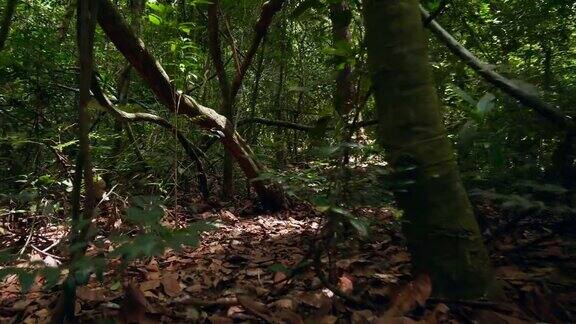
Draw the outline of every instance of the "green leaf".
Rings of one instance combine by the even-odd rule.
[[[463,90],[459,87],[455,85],[451,85],[450,89],[457,94],[463,99],[467,102],[473,106],[476,106],[477,102],[465,91]]]
[[[75,144],[79,142],[78,140],[71,140],[71,141],[54,146],[52,147],[56,150],[61,152],[64,148],[68,147]]]
[[[349,217],[348,219],[353,228],[356,230],[360,237],[364,238],[368,238],[369,236],[369,223],[366,221],[362,219],[354,217]]]
[[[45,289],[49,289],[57,285],[59,280],[60,276],[61,273],[59,268],[46,267],[41,270],[41,272],[45,279],[44,286]]]
[[[496,97],[491,93],[486,93],[478,102],[476,106],[477,107],[477,111],[480,116],[483,117],[492,110],[495,106],[495,101]]]
[[[162,22],[162,18],[155,14],[149,14],[148,17],[149,21],[153,24],[156,25],[160,25]]]
[[[287,267],[280,263],[270,265],[268,269],[272,272],[277,272],[290,273],[290,269],[287,268]]]
[[[161,14],[165,12],[167,8],[166,5],[156,2],[147,2],[146,5],[151,9],[156,12]]]
[[[31,288],[34,283],[36,277],[36,273],[35,272],[31,272],[24,269],[19,269],[16,271],[18,276],[21,287],[22,292],[25,293]]]

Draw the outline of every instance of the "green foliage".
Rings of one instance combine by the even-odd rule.
[[[160,255],[168,248],[179,250],[183,246],[193,246],[197,245],[201,234],[214,228],[212,224],[201,222],[193,223],[187,228],[174,230],[162,225],[162,219],[165,213],[161,203],[161,198],[154,196],[138,196],[132,198],[132,206],[126,212],[125,219],[132,224],[138,225],[142,231],[134,237],[124,236],[117,237],[113,240],[118,246],[111,254],[112,257],[122,257],[124,261],[139,259]]]

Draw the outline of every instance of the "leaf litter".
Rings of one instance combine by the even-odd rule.
[[[109,263],[102,282],[93,277],[88,284],[77,289],[76,313],[81,322],[116,321],[127,323],[235,323],[239,322],[296,323],[467,323],[473,321],[484,323],[524,323],[542,321],[556,323],[573,321],[576,308],[576,284],[572,269],[576,269],[574,254],[569,253],[573,243],[567,237],[556,237],[540,242],[515,255],[514,242],[528,242],[533,238],[524,230],[503,236],[492,248],[497,276],[502,280],[511,303],[473,302],[432,298],[433,285],[426,275],[415,278],[410,277],[410,256],[406,249],[397,221],[387,208],[359,209],[355,211],[358,216],[369,218],[374,225],[370,240],[347,239],[335,248],[335,261],[326,256],[320,260],[324,272],[329,273],[336,291],[327,288],[307,260],[311,243],[318,240],[323,220],[309,206],[298,206],[283,213],[256,215],[236,212],[232,209],[205,211],[191,218],[217,221],[217,229],[202,235],[199,246],[176,251],[167,250],[162,256],[128,264],[127,269],[121,269],[117,260]],[[57,289],[43,290],[42,285],[46,279],[39,275],[32,277],[31,288],[23,294],[18,276],[7,276],[0,285],[0,323],[43,323],[48,322],[59,293]],[[32,252],[31,257],[53,267],[65,257],[57,255],[43,255]],[[338,293],[352,296],[361,301],[370,301],[373,309],[339,298]],[[92,246],[89,251],[96,255],[96,247]],[[108,225],[117,227],[121,225],[108,221]]]

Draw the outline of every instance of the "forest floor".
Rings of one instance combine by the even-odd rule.
[[[388,208],[358,208],[353,212],[372,221],[373,226],[368,240],[349,239],[314,262],[309,248],[321,239],[323,220],[312,208],[302,205],[285,212],[273,214],[254,214],[248,202],[244,208],[210,208],[194,215],[171,212],[169,218],[174,225],[195,220],[210,220],[219,224],[215,230],[203,234],[198,247],[189,247],[177,252],[169,250],[162,255],[142,262],[131,262],[127,268],[120,268],[120,260],[110,260],[102,282],[93,278],[87,286],[78,288],[76,312],[81,322],[100,322],[104,321],[185,323],[196,322],[222,323],[243,322],[302,323],[469,323],[476,320],[481,323],[574,322],[576,318],[576,254],[573,236],[551,232],[543,237],[525,226],[514,226],[488,242],[490,247],[498,278],[502,281],[510,303],[474,302],[430,298],[431,288],[429,278],[410,278],[410,257],[405,248],[398,222]],[[41,323],[47,321],[59,295],[56,289],[42,290],[43,277],[38,276],[28,293],[21,293],[17,276],[7,276],[0,285],[0,323]],[[61,227],[37,224],[37,229],[26,243],[28,247],[17,265],[24,267],[32,261],[42,261],[48,265],[55,265],[61,258],[56,248],[45,250],[63,235]],[[479,210],[484,220],[499,224],[504,216],[489,205],[481,205]],[[123,226],[116,219],[102,218],[99,223],[101,233],[110,233]],[[105,252],[91,245],[87,254],[93,256]],[[3,235],[3,244],[15,244],[10,235]],[[335,283],[328,290],[325,278]],[[23,223],[23,235],[31,229]],[[104,210],[114,210],[113,205]],[[340,298],[338,294],[352,297]]]

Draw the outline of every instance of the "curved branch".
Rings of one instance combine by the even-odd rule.
[[[261,10],[260,16],[255,26],[255,34],[251,45],[243,61],[239,71],[232,83],[230,95],[233,102],[241,86],[247,71],[251,64],[262,41],[267,34],[270,25],[274,16],[282,7],[284,3],[284,0],[271,0],[264,3]]]
[[[307,132],[313,130],[314,126],[299,124],[285,121],[277,120],[271,120],[263,118],[253,117],[255,118],[250,118],[244,119],[238,122],[238,126],[245,126],[251,124],[259,124],[276,127],[292,129]]]
[[[119,120],[126,123],[142,121],[152,123],[160,126],[168,130],[175,135],[189,157],[196,165],[200,190],[204,198],[208,198],[208,182],[203,163],[200,157],[201,153],[185,136],[178,128],[165,119],[159,116],[147,113],[130,113],[116,108],[103,92],[99,85],[98,80],[93,76],[91,90],[98,104],[111,113]]]
[[[493,70],[491,66],[476,57],[435,21],[432,19],[426,27],[430,29],[433,34],[467,65],[488,82],[517,100],[524,105],[533,109],[540,115],[546,119],[566,130],[576,130],[576,126],[573,119],[560,110],[545,102],[536,95],[528,92],[520,87],[512,81]],[[430,18],[430,14],[421,6],[420,8],[423,20],[425,22]]]
[[[251,118],[244,119],[238,122],[238,126],[244,126],[255,123],[268,126],[284,128],[292,129],[300,131],[308,132],[314,130],[315,126],[311,125],[307,125],[278,120],[273,120],[262,118],[255,117]],[[369,120],[367,121],[363,121],[348,125],[348,129],[354,129],[367,127],[377,125],[379,120]],[[327,129],[333,129],[332,127]]]

